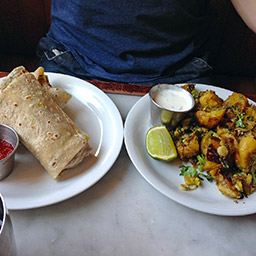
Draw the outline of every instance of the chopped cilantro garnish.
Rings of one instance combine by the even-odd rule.
[[[186,166],[183,165],[179,167],[182,168],[180,174],[180,176],[193,177],[194,177],[198,174],[196,169],[191,166]]]
[[[203,180],[203,178],[205,178],[209,181],[212,182],[214,179],[210,174],[198,173],[197,169],[196,169],[191,166],[185,166],[184,165],[180,166],[181,169],[180,176],[191,177],[196,177],[196,175],[199,179]],[[202,170],[204,169],[200,170],[200,171],[204,171]]]
[[[252,166],[251,171],[252,177],[253,181],[252,179],[254,185],[256,185],[256,176],[255,171],[256,171],[255,167],[256,163],[256,157],[253,158],[254,164]]]
[[[197,163],[198,167],[202,168],[205,163],[206,163],[205,156],[202,154],[198,155],[197,156],[197,160],[198,162]]]
[[[237,114],[237,118],[238,118],[236,122],[235,123],[236,128],[246,128],[246,125],[244,121],[245,117],[243,113],[242,112],[238,112]]]
[[[210,136],[218,138],[220,137],[217,133],[211,130],[210,129],[209,134]]]
[[[248,115],[246,115],[242,112],[239,111],[239,107],[235,108],[233,108],[234,112],[236,113],[237,119],[235,122],[236,129],[237,128],[247,128],[246,121],[245,123],[246,119],[251,120],[252,118],[252,116]]]
[[[202,176],[206,178],[209,182],[213,182],[214,180],[213,176],[210,174],[206,174],[208,175],[201,173],[200,176]]]
[[[256,167],[252,166],[251,171],[252,177],[252,181],[255,186],[256,183],[256,177],[255,172],[255,168]]]

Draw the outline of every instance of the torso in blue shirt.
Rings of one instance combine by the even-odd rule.
[[[70,51],[85,70],[93,75],[107,79],[126,82],[135,82],[150,81],[160,77],[164,77],[170,75],[182,63],[187,60],[204,44],[208,34],[207,31],[208,21],[207,16],[208,4],[208,0],[92,0],[88,1],[84,0],[52,0],[52,24],[48,36],[61,43]]]

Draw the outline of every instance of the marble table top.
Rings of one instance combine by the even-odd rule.
[[[171,200],[152,187],[137,171],[130,160],[124,145],[117,160],[107,174],[98,182],[87,190],[72,198],[56,204],[40,208],[27,210],[9,211],[12,220],[17,247],[17,256],[43,256],[47,255],[62,256],[66,255],[111,256],[164,256],[175,255],[179,256],[188,255],[212,255],[216,256],[237,255],[255,255],[256,247],[256,215],[237,217],[227,217],[212,215],[196,211],[183,206]],[[136,96],[113,94],[108,94],[118,107],[124,121],[130,108],[140,97]]]

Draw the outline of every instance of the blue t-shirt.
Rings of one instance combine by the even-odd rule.
[[[52,39],[63,44],[67,49],[71,51],[75,58],[86,71],[95,76],[116,81],[131,82],[142,82],[151,81],[157,78],[171,75],[173,71],[183,63],[189,60],[204,44],[208,36],[208,0],[93,0],[89,1],[83,0],[52,0],[52,25],[47,35]]]

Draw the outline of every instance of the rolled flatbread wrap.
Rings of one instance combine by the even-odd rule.
[[[21,75],[29,72],[24,68],[26,67],[20,66],[16,68],[11,71],[3,80],[0,85],[0,90],[2,90],[7,87],[10,83]]]
[[[56,102],[61,108],[64,108],[65,106],[71,98],[72,96],[64,90],[60,88],[55,88],[50,85],[47,74],[45,75],[43,67],[39,67],[32,73],[40,83],[53,98]],[[17,78],[22,75],[26,73],[29,73],[24,66],[19,66],[14,69],[9,73],[7,77],[4,78],[0,85],[0,90],[2,90],[15,80]]]
[[[64,108],[65,106],[71,98],[72,96],[64,90],[60,88],[56,88],[52,87],[50,83],[47,75],[45,74],[44,69],[43,67],[38,67],[33,73],[33,74],[40,83],[51,95],[57,103],[61,108]]]
[[[86,133],[79,129],[74,123],[53,99],[40,84],[36,78],[31,73],[25,73],[16,78],[1,91],[0,96],[0,122],[13,127],[17,132],[21,141],[34,156],[39,160],[43,167],[47,170],[51,177],[55,179],[60,175],[63,170],[73,167],[79,164],[84,158],[90,154],[91,148],[88,141],[89,137]]]

